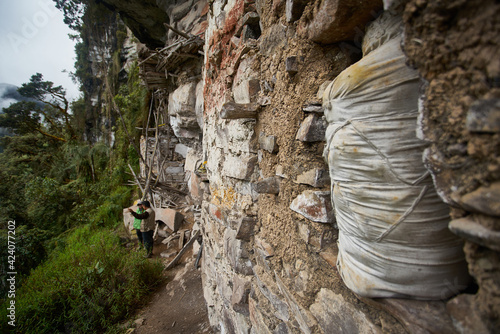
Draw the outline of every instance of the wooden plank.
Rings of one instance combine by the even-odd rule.
[[[186,244],[179,253],[165,268],[165,270],[167,270],[173,268],[187,250],[194,242],[198,237],[200,234],[200,230],[197,230],[195,234]]]
[[[178,231],[179,235],[179,245],[178,243],[179,249],[182,249],[184,245],[185,231],[186,233],[187,229],[182,229]]]

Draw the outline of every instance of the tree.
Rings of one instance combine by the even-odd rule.
[[[56,4],[56,8],[62,11],[64,16],[64,23],[68,25],[71,29],[80,32],[83,24],[82,20],[82,16],[84,15],[88,1],[82,0],[53,0]]]
[[[60,141],[66,141],[63,135],[68,134],[71,139],[76,138],[75,132],[71,123],[72,116],[69,112],[69,102],[66,98],[66,91],[60,86],[55,86],[53,82],[43,80],[42,74],[38,73],[31,77],[30,82],[23,84],[17,91],[23,96],[30,100],[12,104],[8,108],[4,108],[4,113],[0,118],[0,126],[11,129],[18,134],[25,134],[31,132],[38,132],[52,139]]]

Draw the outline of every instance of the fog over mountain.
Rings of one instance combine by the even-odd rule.
[[[6,83],[0,83],[0,111],[3,111],[3,108],[10,106],[10,104],[21,101],[25,100],[26,99],[17,92],[18,87],[14,85]]]
[[[7,108],[13,103],[24,101],[34,101],[31,99],[27,98],[23,96],[17,91],[18,87],[14,85],[6,83],[0,83],[0,114],[3,113],[3,108]],[[4,136],[8,131],[4,128],[0,128],[0,137]],[[39,102],[41,106],[44,105]]]
[[[3,113],[3,108],[7,108],[13,103],[24,101],[34,101],[33,99],[27,98],[23,96],[17,91],[18,87],[14,85],[6,83],[0,83],[0,113]],[[38,102],[36,103],[43,107],[43,103]]]

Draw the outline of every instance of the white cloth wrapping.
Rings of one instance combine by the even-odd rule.
[[[434,188],[431,177],[422,162],[422,154],[426,143],[416,138],[419,89],[418,73],[406,66],[404,56],[400,47],[400,36],[387,41],[341,73],[325,90],[323,98],[326,118],[329,124],[326,134],[327,145],[325,151],[332,182],[332,197],[339,229],[339,250],[337,267],[346,285],[357,294],[368,297],[403,297],[421,299],[443,299],[455,294],[467,286],[470,280],[462,248],[464,243],[448,230],[449,209],[439,198]]]

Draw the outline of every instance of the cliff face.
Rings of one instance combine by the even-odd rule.
[[[85,103],[85,126],[84,139],[90,142],[102,141],[112,145],[114,136],[112,128],[115,124],[115,115],[110,106],[110,98],[115,95],[118,82],[118,73],[111,73],[113,67],[122,68],[122,59],[121,55],[123,43],[127,36],[127,29],[117,14],[100,5],[96,5],[94,11],[99,12],[98,18],[100,24],[87,24],[81,35],[82,40],[78,47],[80,51],[76,57],[85,58],[77,61],[77,68],[80,66],[82,85]],[[127,58],[131,59],[135,56],[131,54]],[[132,38],[131,34],[128,38]]]
[[[168,16],[164,9],[159,7],[160,2],[163,6],[167,5],[171,2],[175,4],[175,0],[165,1],[162,2],[153,0],[141,1],[129,1],[105,0],[101,3],[112,11],[120,15],[121,19],[141,42],[145,44],[152,49],[164,46],[166,39],[166,30],[162,23],[168,22]]]
[[[495,3],[475,4],[458,1],[445,5],[408,1],[283,1],[245,0],[126,2],[106,0],[106,5],[117,10],[141,41],[160,50],[142,49],[140,53],[141,76],[154,97],[154,105],[172,129],[165,132],[165,140],[184,168],[188,190],[194,205],[202,207],[198,224],[203,234],[203,272],[204,292],[212,327],[218,331],[234,333],[433,332],[491,332],[499,316],[498,250],[498,154],[497,61],[499,28],[494,14],[499,9]],[[403,20],[405,29],[395,29],[393,33],[403,40],[408,63],[415,67],[422,79],[423,90],[418,111],[420,115],[415,131],[426,147],[425,162],[433,177],[435,190],[451,211],[450,230],[467,240],[465,250],[470,272],[477,282],[467,286],[462,279],[443,281],[443,293],[432,297],[438,301],[417,301],[409,299],[371,299],[356,295],[346,287],[337,269],[337,244],[339,233],[332,204],[332,184],[323,155],[327,122],[324,116],[323,99],[325,87],[344,70],[368,54],[365,35],[367,24],[380,18],[384,11]],[[371,38],[384,44],[388,30],[371,34]],[[344,141],[337,149],[353,155],[357,152]],[[385,153],[397,154],[398,143],[394,143]],[[384,277],[389,277],[392,268],[379,268]],[[393,96],[394,105],[406,97]],[[369,106],[372,97],[367,96],[362,102]],[[346,88],[353,89],[352,81],[345,81]],[[357,79],[361,81],[366,77],[359,73]],[[459,294],[464,289],[472,294]],[[450,300],[438,300],[458,295]]]

